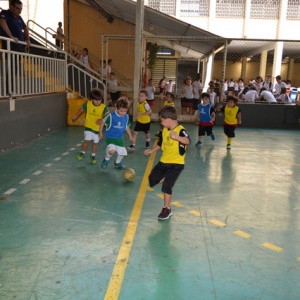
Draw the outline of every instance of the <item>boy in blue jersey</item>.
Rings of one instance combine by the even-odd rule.
[[[107,168],[110,158],[117,152],[117,157],[114,163],[115,167],[122,170],[126,168],[122,162],[123,158],[127,156],[127,152],[123,136],[125,131],[126,131],[128,135],[131,142],[133,142],[133,138],[130,129],[129,124],[130,126],[129,116],[127,112],[129,108],[129,103],[127,97],[120,97],[116,103],[116,110],[113,112],[108,114],[101,122],[99,131],[99,135],[100,139],[104,137],[102,132],[105,125],[106,127],[106,132],[105,136],[107,145],[106,153],[101,165],[103,169]]]
[[[198,130],[198,140],[196,144],[194,145],[197,147],[201,146],[203,142],[203,137],[205,136],[205,132],[208,136],[210,136],[212,140],[215,140],[215,136],[213,131],[213,127],[215,119],[215,114],[213,106],[210,102],[210,95],[207,93],[202,93],[201,97],[202,101],[202,103],[198,104],[199,129]]]
[[[83,104],[72,118],[72,121],[75,121],[81,114],[85,112],[86,116],[85,121],[84,136],[84,140],[82,146],[81,152],[77,156],[77,160],[82,161],[88,148],[88,144],[92,141],[93,142],[92,147],[91,162],[92,166],[96,164],[96,154],[97,148],[99,141],[99,121],[108,113],[108,109],[103,103],[103,95],[102,90],[98,89],[93,89],[90,93],[89,98],[90,100]]]

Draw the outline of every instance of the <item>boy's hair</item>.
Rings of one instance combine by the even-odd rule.
[[[143,89],[142,90],[141,89],[139,93],[143,93],[147,98],[147,91]]]
[[[175,100],[175,95],[173,93],[169,92],[167,92],[166,95],[167,97],[169,95],[172,100]]]
[[[97,88],[93,89],[92,89],[89,94],[89,99],[92,100],[101,100],[103,103],[104,98],[103,95],[103,91]]]
[[[177,113],[176,109],[172,106],[163,106],[158,113],[159,117],[165,119],[169,118],[173,120],[177,120]]]
[[[121,96],[116,102],[116,108],[118,109],[123,108],[128,109],[130,105],[129,104],[128,98],[125,96]]]
[[[229,96],[226,98],[226,102],[233,101],[235,105],[238,101],[238,100],[239,99],[234,96],[230,96],[232,95]]]
[[[207,93],[205,92],[201,94],[201,99],[206,98],[204,97],[210,98],[210,95]]]

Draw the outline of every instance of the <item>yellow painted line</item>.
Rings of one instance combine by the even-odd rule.
[[[209,222],[217,226],[222,227],[226,226],[226,224],[222,222],[215,219],[211,219],[207,221],[209,221]]]
[[[148,186],[147,189],[149,191],[154,191],[154,188],[152,188]]]
[[[268,242],[266,242],[261,245],[269,249],[274,251],[279,252],[283,251],[283,248],[277,246]]]
[[[251,235],[247,233],[240,230],[238,230],[234,231],[235,234],[243,238],[247,238],[246,239],[251,237]]]
[[[164,194],[160,193],[156,195],[158,197],[162,199],[164,199]]]
[[[148,176],[153,166],[155,157],[155,152],[149,158],[145,171],[135,203],[127,226],[116,261],[114,267],[110,281],[105,294],[105,300],[115,300],[119,298],[119,296],[128,262],[131,251],[137,228],[144,201],[148,187]]]
[[[177,201],[173,202],[172,201],[172,205],[176,206],[177,207],[182,207],[185,205],[179,202],[175,202]]]
[[[201,212],[196,210],[192,210],[188,212],[191,214],[197,216],[201,216]]]
[[[300,257],[299,258],[298,256],[297,261],[300,261]]]

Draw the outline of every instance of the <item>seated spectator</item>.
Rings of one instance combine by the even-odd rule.
[[[260,90],[262,87],[263,80],[261,76],[257,76],[255,79],[255,80],[252,81],[253,86],[257,88],[255,89],[258,91],[260,91]]]
[[[287,94],[287,88],[282,88],[281,90],[281,94],[276,98],[277,102],[282,103],[290,103],[292,102],[290,98]]]
[[[114,106],[115,106],[116,101],[118,100],[121,94],[122,93],[118,90],[119,84],[119,82],[117,80],[114,72],[111,72],[109,78],[108,82],[108,86],[112,102],[111,105]]]
[[[266,101],[266,103],[277,103],[277,102],[272,92],[268,91],[265,87],[262,87],[260,90],[259,100],[264,101]]]
[[[245,92],[244,97],[244,101],[250,103],[255,103],[255,101],[258,97],[258,93],[256,87],[251,85],[248,90],[248,91]],[[245,87],[244,91],[246,89]]]

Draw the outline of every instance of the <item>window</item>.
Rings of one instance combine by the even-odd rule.
[[[209,0],[181,0],[180,7],[180,16],[184,17],[189,16],[203,16],[208,17],[209,15]]]
[[[278,19],[279,15],[280,7],[280,0],[251,0],[251,7],[250,16],[251,18],[262,19]]]
[[[286,19],[300,19],[300,0],[288,0],[287,15]]]
[[[247,0],[217,0],[216,3],[216,17],[222,17],[243,18],[245,14],[245,1]]]

